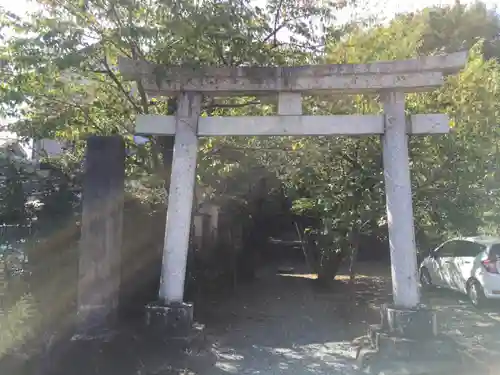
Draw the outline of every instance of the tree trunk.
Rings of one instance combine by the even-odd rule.
[[[320,272],[318,270],[319,268],[314,260],[310,250],[309,245],[307,242],[303,228],[295,221],[294,222],[294,223],[298,237],[299,241],[300,241],[302,250],[304,255],[307,268],[310,273]]]
[[[360,239],[359,241],[359,233],[360,233],[359,229],[356,225],[351,231],[349,235],[349,241],[350,253],[349,276],[349,282],[352,286],[354,284],[356,275],[356,264],[358,256]]]
[[[338,252],[334,253],[329,251],[324,251],[321,256],[321,260],[318,272],[318,280],[322,285],[328,286],[338,273],[343,256],[342,257],[342,252]]]
[[[356,275],[356,265],[358,253],[359,248],[358,241],[357,241],[351,245],[350,263],[349,268],[349,282],[350,284],[354,284]]]

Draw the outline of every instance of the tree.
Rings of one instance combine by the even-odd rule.
[[[422,252],[449,236],[475,234],[494,226],[495,209],[498,205],[498,132],[498,63],[488,58],[499,32],[497,16],[479,3],[469,8],[459,4],[443,9],[427,9],[420,13],[399,16],[388,25],[369,28],[352,27],[348,33],[327,43],[325,61],[329,63],[358,63],[382,60],[403,59],[471,47],[469,62],[465,70],[457,76],[450,77],[443,88],[430,93],[409,95],[407,99],[408,114],[442,112],[450,114],[452,133],[445,136],[412,137],[410,142],[416,232],[418,244]],[[341,254],[334,257],[335,262],[349,253],[354,261],[360,235],[370,235],[383,240],[387,235],[386,229],[380,142],[375,137],[361,138],[325,137],[309,138],[271,137],[267,139],[252,139],[228,144],[226,139],[217,144],[218,149],[224,149],[224,145],[244,149],[246,157],[259,162],[280,176],[296,212],[316,218],[308,233],[314,233],[320,254]],[[381,109],[376,96],[354,96],[338,98],[311,98],[305,102],[305,110],[311,114],[379,113]],[[454,25],[461,24],[459,32]]]
[[[427,247],[447,236],[457,234],[467,235],[478,233],[487,224],[485,216],[497,202],[494,178],[498,159],[498,130],[495,125],[498,121],[498,64],[487,56],[497,41],[494,36],[499,34],[498,16],[486,9],[482,3],[469,7],[458,4],[444,9],[427,9],[420,13],[398,17],[388,25],[365,29],[358,28],[339,41],[333,41],[327,47],[326,62],[339,63],[343,62],[356,63],[378,60],[411,58],[423,54],[428,55],[444,51],[453,52],[455,48],[472,47],[468,66],[460,75],[449,78],[443,88],[431,93],[410,95],[407,99],[407,113],[444,112],[450,114],[452,133],[446,136],[411,137],[412,176],[413,181],[415,220],[418,241],[422,247]],[[372,207],[369,223],[365,228],[368,232],[375,232],[385,216],[382,196],[383,184],[377,159],[382,154],[377,139],[366,138],[357,140],[343,139],[327,144],[323,152],[333,156],[334,160],[342,160],[346,154],[353,158],[362,166],[373,166],[368,175],[378,189],[374,194],[360,195],[359,207]],[[381,110],[376,98],[366,96],[346,98],[330,102],[329,113],[376,113]],[[352,195],[365,184],[359,179],[349,187],[347,174],[343,182],[335,185],[344,187],[345,194]],[[328,176],[334,176],[339,169],[339,163],[320,164],[331,166]],[[310,147],[320,147],[319,140],[313,139]],[[319,159],[312,159],[303,164],[312,165]],[[358,208],[354,212],[362,218],[362,211]],[[331,210],[321,203],[319,209]],[[360,153],[355,151],[364,149],[367,153]],[[318,184],[325,191],[326,184]],[[315,178],[303,180],[317,182]],[[458,31],[454,24],[461,24]],[[347,221],[352,221],[352,217],[346,216]],[[487,42],[490,49],[484,49]],[[317,158],[324,157],[317,152]],[[348,206],[348,200],[341,199]],[[350,210],[340,209],[345,213]]]
[[[331,23],[338,4],[298,6],[297,0],[270,1],[264,9],[243,1],[167,2],[163,1],[40,0],[42,10],[24,21],[5,11],[2,15],[2,26],[14,28],[16,35],[6,40],[1,53],[10,62],[2,74],[4,84],[0,91],[3,113],[17,118],[11,128],[26,137],[58,137],[76,141],[75,160],[82,156],[82,140],[90,133],[104,134],[117,133],[124,135],[132,152],[127,161],[128,175],[154,187],[161,187],[168,173],[172,146],[172,137],[151,137],[151,143],[139,146],[132,141],[133,123],[137,114],[174,112],[173,101],[147,98],[140,83],[126,84],[114,67],[119,55],[165,64],[220,65],[275,65],[317,63],[353,63],[407,58],[472,47],[469,64],[464,72],[447,80],[445,87],[432,93],[408,95],[407,113],[446,112],[452,118],[453,132],[450,136],[412,138],[411,146],[417,237],[424,247],[452,233],[473,233],[490,224],[484,213],[497,206],[498,158],[496,125],[498,118],[498,64],[492,57],[498,57],[499,18],[480,3],[469,7],[458,4],[444,9],[433,8],[397,17],[388,25],[333,27]],[[213,195],[230,195],[244,205],[248,188],[263,171],[277,175],[296,212],[314,218],[311,229],[318,253],[328,258],[333,252],[335,263],[350,253],[354,261],[361,236],[386,237],[385,214],[380,142],[376,137],[356,138],[330,137],[306,138],[289,137],[249,138],[222,137],[201,140],[199,183],[210,187]],[[379,113],[381,109],[376,96],[304,98],[304,110],[309,114]],[[276,108],[259,97],[204,100],[204,115],[271,114]],[[324,20],[325,30],[319,29],[313,19]]]
[[[336,4],[318,5],[313,2],[298,7],[293,0],[270,1],[265,8],[256,7],[245,1],[206,1],[201,3],[189,1],[165,1],[39,0],[41,10],[24,19],[3,11],[1,25],[17,33],[6,41],[1,56],[9,62],[2,77],[4,81],[2,97],[4,113],[19,119],[10,127],[25,137],[56,137],[78,141],[93,133],[101,134],[118,133],[125,135],[129,141],[135,115],[142,113],[164,113],[173,111],[168,102],[147,99],[140,82],[136,82],[136,94],[131,94],[131,85],[124,83],[114,67],[119,55],[170,65],[185,64],[200,65],[285,64],[309,59],[307,49],[319,42],[320,35],[311,20],[317,18],[326,23],[331,21]],[[159,170],[161,149],[171,154],[172,137],[153,139],[151,165],[146,167]],[[286,30],[293,34],[289,42],[283,42],[276,36]],[[138,155],[142,156],[151,150],[139,150]],[[299,37],[307,41],[299,46]],[[171,156],[165,159],[168,165]]]

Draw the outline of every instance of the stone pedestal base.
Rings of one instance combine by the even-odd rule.
[[[151,332],[163,338],[183,338],[188,337],[193,326],[193,305],[189,303],[177,303],[167,304],[160,302],[156,302],[146,305],[146,325],[151,328]]]
[[[381,328],[391,334],[418,339],[425,339],[433,337],[437,335],[437,324],[435,312],[432,310],[423,306],[415,309],[405,309],[397,308],[390,305],[386,304],[381,307]]]
[[[360,368],[368,373],[380,375],[385,374],[396,374],[401,375],[405,374],[418,375],[431,374],[435,375],[452,373],[460,374],[464,364],[457,346],[454,341],[438,334],[436,318],[433,311],[423,306],[412,310],[398,308],[385,304],[381,309],[381,324],[369,326],[368,333],[362,343],[357,349],[356,357]]]
[[[157,302],[146,305],[146,323],[149,333],[149,337],[160,345],[166,344],[172,350],[177,350],[190,353],[193,352],[198,353],[204,351],[207,344],[207,340],[205,334],[204,325],[193,323],[193,305],[189,303],[165,304]]]

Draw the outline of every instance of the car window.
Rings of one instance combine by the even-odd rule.
[[[495,257],[498,259],[500,259],[500,244],[493,244],[490,249],[490,256]]]
[[[487,248],[483,245],[478,243],[467,241],[457,241],[457,243],[455,249],[455,256],[458,257],[475,257],[477,256]]]
[[[437,250],[436,255],[439,257],[453,257],[455,252],[456,241],[449,241],[444,244]]]

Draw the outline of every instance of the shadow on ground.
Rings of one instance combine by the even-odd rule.
[[[437,316],[440,328],[443,333],[454,339],[459,346],[464,354],[491,374],[500,374],[500,358],[498,354],[500,353],[500,303],[493,302],[486,307],[481,309],[477,309],[472,306],[464,295],[440,289],[435,289],[424,292],[424,299],[437,311]]]
[[[342,277],[329,288],[319,288],[317,282],[300,270],[300,265],[289,275],[280,275],[276,266],[270,266],[262,270],[254,282],[239,287],[229,296],[207,296],[197,307],[197,316],[206,326],[206,345],[194,346],[184,352],[174,345],[155,342],[143,327],[127,325],[109,343],[75,343],[63,348],[44,364],[55,375],[109,375],[113,374],[128,375],[197,374],[209,375],[236,374],[355,374],[353,353],[350,344],[353,338],[363,335],[368,324],[376,322],[380,314],[373,308],[383,302],[387,296],[384,283],[371,276],[361,277],[352,288]]]
[[[382,280],[378,283],[371,276],[361,277],[354,286],[350,287],[345,279],[336,281],[328,289],[318,288],[317,281],[299,270],[282,275],[278,273],[276,267],[271,266],[262,270],[253,284],[239,288],[236,295],[228,300],[214,299],[205,303],[206,310],[202,315],[208,328],[207,332],[213,344],[212,351],[217,359],[210,372],[205,370],[204,374],[277,374],[281,373],[294,374],[340,374],[355,373],[353,355],[350,344],[353,338],[364,334],[368,324],[378,322],[379,314],[373,307],[386,300],[387,296],[385,285]]]
[[[34,374],[75,375],[154,375],[187,374],[219,375],[230,374],[289,374],[293,375],[356,374],[350,342],[355,338],[365,334],[368,325],[379,321],[378,306],[390,300],[390,279],[388,266],[371,263],[359,266],[360,274],[353,286],[349,285],[347,277],[341,274],[329,289],[319,288],[312,276],[302,271],[300,265],[285,274],[279,272],[279,267],[271,265],[260,271],[255,282],[240,286],[229,296],[206,296],[196,307],[199,320],[206,325],[207,341],[202,345],[194,345],[185,351],[171,343],[158,343],[141,326],[127,325],[109,343],[77,343],[59,348],[52,357],[45,358],[29,370],[25,367],[23,372],[2,369],[1,374],[30,375]],[[437,310],[441,331],[456,340],[462,350],[472,361],[482,364],[481,374],[500,374],[500,362],[497,358],[500,351],[500,309],[498,303],[485,310],[476,310],[461,296],[440,290],[424,292],[424,300]]]
[[[340,275],[331,290],[318,289],[309,275],[300,271],[279,276],[271,266],[262,272],[258,281],[239,290],[237,295],[228,300],[222,301],[215,299],[208,304],[209,308],[205,316],[209,334],[213,342],[212,351],[216,359],[212,369],[203,373],[218,375],[234,373],[251,374],[331,374],[356,373],[353,367],[352,353],[348,350],[351,340],[364,334],[368,324],[378,323],[379,318],[378,307],[391,299],[390,270],[387,266],[371,263],[360,265],[360,275],[352,288],[348,285],[346,276]],[[465,297],[441,289],[423,293],[423,300],[436,309],[441,333],[455,340],[460,351],[474,370],[460,369],[465,374],[500,374],[500,361],[497,356],[500,351],[500,304],[492,304],[489,308],[481,310],[474,309]]]

